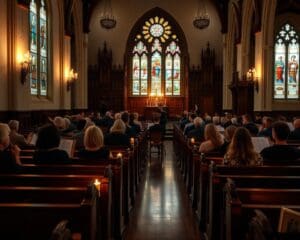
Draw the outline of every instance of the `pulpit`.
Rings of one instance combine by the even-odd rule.
[[[247,113],[248,113],[252,114],[254,109],[254,92],[255,84],[254,80],[250,81],[245,78],[241,80],[239,80],[236,73],[233,78],[232,82],[229,86],[229,88],[232,92],[232,109],[235,114],[240,115]]]

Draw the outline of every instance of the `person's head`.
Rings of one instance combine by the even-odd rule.
[[[15,131],[18,132],[19,128],[19,121],[15,120],[10,120],[8,124],[9,127],[11,131]]]
[[[124,122],[120,119],[116,119],[114,122],[114,123],[110,130],[111,133],[121,133],[125,134],[126,128],[126,126]]]
[[[232,117],[231,119],[231,123],[234,125],[238,125],[238,118],[236,117]]]
[[[194,113],[191,113],[189,117],[190,122],[194,122],[192,121],[198,116]]]
[[[295,129],[296,129],[300,128],[300,117],[299,119],[295,119],[293,123]]]
[[[242,115],[242,124],[244,125],[250,123],[252,120],[250,115],[249,114],[246,114]]]
[[[121,118],[126,125],[129,121],[129,113],[125,111],[125,113],[124,111],[121,115]]]
[[[134,119],[136,121],[140,120],[139,119],[139,114],[136,112],[133,113]]]
[[[231,142],[232,139],[235,132],[237,128],[235,125],[232,125],[228,126],[225,130],[224,135],[227,142]]]
[[[3,123],[0,123],[0,147],[4,149],[10,144],[10,139],[9,137],[10,129],[8,125]]]
[[[210,140],[215,147],[221,146],[223,142],[222,141],[222,137],[220,133],[217,130],[214,124],[210,123],[205,126],[204,136],[205,140]]]
[[[201,126],[203,123],[203,121],[201,117],[196,117],[194,120],[194,124],[195,128],[197,128],[201,127]]]
[[[36,148],[39,149],[49,149],[58,147],[60,142],[60,135],[57,128],[53,125],[52,124],[48,124],[41,127],[38,132],[38,135],[36,143]]]
[[[248,165],[250,160],[254,158],[254,155],[258,154],[254,151],[254,149],[253,144],[251,140],[251,136],[249,131],[246,128],[242,127],[238,127],[235,131],[230,144],[228,148],[227,154],[229,158],[233,158],[238,160],[236,161],[239,161],[240,165]]]
[[[95,126],[89,126],[86,130],[84,136],[84,145],[86,149],[92,149],[97,150],[101,148],[104,144],[104,139],[102,131],[99,127]]]
[[[67,129],[66,128],[66,121],[63,117],[57,116],[56,116],[53,121],[54,126],[58,129],[61,130]]]
[[[220,124],[220,117],[218,116],[213,116],[212,120],[213,124],[218,125]]]
[[[114,118],[115,120],[120,119],[121,119],[121,116],[122,114],[118,112],[119,113],[115,113]]]
[[[284,122],[280,121],[276,122],[272,125],[272,136],[275,141],[275,143],[279,141],[286,141],[290,133],[290,129],[288,125]]]

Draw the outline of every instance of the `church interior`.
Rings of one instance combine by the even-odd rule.
[[[262,240],[300,239],[300,22],[300,0],[294,0],[125,0],[0,0],[0,86],[0,238],[17,240],[48,239],[92,240],[113,239],[133,240],[137,239]]]

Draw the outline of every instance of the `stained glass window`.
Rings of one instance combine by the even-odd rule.
[[[289,24],[285,24],[278,33],[276,37],[275,47],[274,66],[274,99],[299,99],[299,39],[298,35],[294,29],[294,27]]]
[[[47,13],[44,0],[31,0],[30,5],[29,17],[30,29],[30,48],[31,60],[30,83],[30,90],[32,95],[47,96],[48,78],[48,40]]]
[[[165,87],[166,95],[180,95],[180,68],[181,70],[180,63],[180,52],[179,47],[173,40],[169,45],[166,50],[166,70]]]
[[[141,41],[136,44],[133,51],[134,55],[132,61],[132,81],[133,79],[132,86],[132,95],[147,95],[147,87],[148,75],[147,73],[148,63],[146,46]]]
[[[178,39],[176,34],[172,33],[172,29],[168,21],[161,17],[152,17],[147,20],[142,27],[141,33],[138,33],[135,40],[136,44],[133,49],[132,60],[132,96],[141,96],[145,95],[160,96],[164,95],[169,96],[180,96],[181,92],[180,84],[181,82],[181,61],[180,50],[178,44]]]

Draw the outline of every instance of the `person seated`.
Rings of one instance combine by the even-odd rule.
[[[233,136],[237,128],[235,125],[231,125],[229,126],[225,129],[224,136],[224,144],[220,147],[220,151],[223,155],[224,154],[226,153],[230,143],[231,143]]]
[[[293,146],[288,145],[287,143],[287,139],[290,133],[290,130],[288,126],[285,122],[277,121],[279,122],[275,122],[272,126],[272,136],[274,140],[275,144],[272,146],[265,148],[261,151],[261,154],[265,162],[279,163],[283,163],[289,161],[294,161],[299,159],[300,161],[300,150]]]
[[[249,131],[251,135],[251,136],[256,137],[258,133],[258,128],[255,123],[253,123],[250,115],[249,114],[246,114],[242,115],[242,121],[243,127],[244,127],[249,130]]]
[[[138,134],[141,132],[142,126],[140,122],[138,120],[138,113],[130,113],[129,118],[129,124],[135,133]]]
[[[29,140],[32,136],[32,134],[29,134],[27,139],[21,134],[18,133],[19,129],[19,121],[15,120],[10,120],[8,124],[9,128],[10,128],[10,132],[9,137],[10,137],[10,141],[13,145],[17,145],[20,146],[20,147],[29,145]]]
[[[10,135],[10,130],[8,125],[3,123],[0,123],[0,172],[17,172],[21,170],[20,151],[20,150],[17,145],[14,145],[10,144],[10,140],[9,133]]]
[[[187,134],[188,138],[194,138],[196,142],[200,142],[204,140],[204,125],[203,127],[204,122],[202,118],[198,117],[197,116],[194,120],[194,126],[195,128],[193,130],[189,131],[188,136]]]
[[[166,126],[168,120],[167,117],[167,112],[162,108],[164,107],[160,107],[158,108],[158,112],[160,115],[160,124],[162,128],[163,134],[165,134]]]
[[[121,119],[117,119],[114,123],[110,130],[110,133],[105,136],[105,145],[110,145],[119,146],[117,145],[124,146],[130,146],[130,142],[129,138],[125,133],[126,129],[126,125],[125,124]]]
[[[105,114],[105,115],[100,121],[100,126],[103,126],[109,129],[111,128],[114,122],[114,119],[112,115],[111,111],[107,111]]]
[[[160,131],[162,132],[163,130],[160,124],[160,114],[158,113],[154,113],[153,116],[153,124],[151,124],[149,128],[149,132],[154,131]]]
[[[124,122],[126,126],[126,130],[125,133],[128,137],[129,138],[134,137],[138,134],[135,130],[137,129],[131,127],[129,123],[129,113],[126,111],[121,113],[121,118],[123,122]]]
[[[194,119],[197,117],[195,113],[191,113],[189,116],[189,123],[186,124],[184,128],[184,135],[187,136],[189,132],[190,131],[194,129],[195,128],[194,123]]]
[[[263,117],[262,122],[261,130],[259,131],[258,136],[259,137],[269,137],[267,138],[272,139],[272,125],[273,121],[272,118],[268,117]]]
[[[179,122],[180,126],[180,130],[181,129],[183,130],[186,124],[189,123],[189,116],[188,118],[189,114],[188,111],[185,110],[183,113],[181,118]]]
[[[212,123],[212,117],[206,112],[205,112],[203,117],[205,124]]]
[[[33,159],[35,163],[42,164],[52,164],[69,163],[71,162],[66,151],[58,149],[60,142],[60,135],[59,131],[54,125],[50,124],[46,124],[39,129],[36,144],[36,150],[33,155]]]
[[[199,151],[203,153],[207,153],[216,150],[217,152],[224,143],[224,139],[222,135],[218,132],[214,124],[212,123],[205,125],[204,137],[205,141],[201,143],[200,148],[199,146]]]
[[[262,165],[262,159],[259,153],[255,152],[253,144],[252,144],[250,132],[245,128],[243,127],[238,127],[235,132],[232,139],[227,151],[224,157],[224,164],[232,166],[253,166]]]
[[[300,142],[300,119],[295,119],[293,123],[294,127],[294,130],[290,132],[292,133],[289,134],[288,140],[299,140]]]
[[[96,160],[97,159],[108,159],[109,157],[109,149],[105,147],[104,146],[104,139],[102,131],[99,127],[95,126],[89,126],[86,130],[84,134],[84,148],[79,151],[78,155],[80,158]]]

